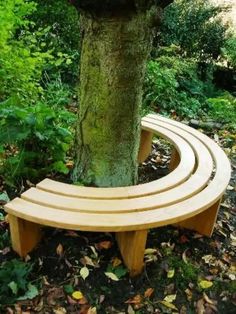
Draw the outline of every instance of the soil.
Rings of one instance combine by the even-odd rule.
[[[236,234],[235,230],[236,214],[236,195],[235,191],[236,177],[236,154],[231,132],[225,131],[217,131],[217,133],[211,131],[207,134],[215,139],[225,150],[232,162],[232,178],[220,209],[214,233],[211,239],[190,231],[169,226],[161,228],[153,229],[149,232],[145,261],[145,267],[142,275],[135,279],[130,279],[122,262],[113,234],[107,233],[93,233],[61,230],[50,228],[45,228],[45,235],[38,248],[27,256],[26,262],[33,265],[30,280],[39,287],[39,295],[32,300],[15,302],[15,305],[5,304],[0,313],[34,313],[45,314],[49,313],[62,314],[98,314],[171,313],[189,314],[194,313],[215,313],[230,314],[236,313],[236,265],[235,260]],[[140,166],[139,173],[140,183],[151,181],[167,174],[171,150],[170,144],[162,140],[155,139],[151,156]],[[0,264],[18,257],[10,248],[7,235],[0,252]],[[8,229],[8,225],[4,220],[0,225],[0,240]],[[80,270],[85,267],[90,271],[88,277],[84,280]],[[82,293],[79,298],[72,291]],[[109,277],[112,272],[116,276]],[[209,287],[205,287],[206,282]]]

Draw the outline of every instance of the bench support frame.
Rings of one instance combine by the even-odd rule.
[[[24,257],[38,244],[42,237],[40,225],[37,224],[17,217],[9,214],[8,217],[10,228],[11,238],[13,250],[18,253],[21,257]]]
[[[196,231],[200,234],[211,237],[213,232],[215,223],[217,218],[217,216],[221,201],[221,197],[219,200],[212,205],[206,210],[203,211],[203,212],[183,221],[175,225],[177,226],[188,229]]]
[[[147,236],[148,230],[141,230],[139,231],[134,231],[122,232],[116,233],[116,237],[121,254],[124,262],[126,266],[129,270],[130,272],[130,276],[132,277],[136,276],[142,272],[144,264],[144,253],[146,245]]]

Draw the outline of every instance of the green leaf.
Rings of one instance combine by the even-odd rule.
[[[31,284],[30,282],[27,287],[28,289],[26,293],[24,293],[26,294],[16,299],[19,300],[32,299],[36,297],[39,293],[39,292],[36,286]]]
[[[70,294],[72,294],[74,291],[74,289],[72,285],[65,285],[63,286],[65,293]]]
[[[53,164],[53,169],[61,173],[67,174],[69,171],[69,170],[66,166],[62,161],[58,161]]]
[[[15,281],[11,281],[8,285],[11,290],[13,294],[17,295],[18,291],[18,286],[16,282]]]

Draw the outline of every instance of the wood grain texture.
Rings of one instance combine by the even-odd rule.
[[[37,245],[41,238],[41,232],[40,225],[27,221],[12,215],[8,215],[8,218],[10,226],[10,231],[13,250],[18,253],[21,257],[24,257]]]
[[[203,134],[181,123],[156,115],[149,115],[142,119],[142,129],[149,134],[156,134],[170,141],[174,146],[171,169],[174,169],[170,174],[159,180],[137,186],[114,188],[91,188],[74,186],[46,179],[39,183],[36,188],[32,188],[24,193],[21,198],[17,198],[5,205],[5,209],[9,214],[12,240],[14,249],[22,256],[36,245],[40,237],[39,225],[43,225],[75,230],[116,232],[119,246],[125,263],[133,276],[141,272],[143,264],[143,257],[147,234],[147,230],[151,228],[170,224],[174,224],[191,229],[208,236],[212,234],[221,198],[229,182],[231,171],[229,162],[223,150],[212,140]]]
[[[140,144],[138,158],[138,163],[143,163],[147,158],[151,152],[152,148],[152,143],[153,133],[150,132],[145,130],[143,130],[141,131]]]
[[[188,229],[193,230],[201,234],[206,236],[211,237],[213,232],[219,208],[221,201],[221,199],[217,201],[217,202],[213,204],[207,209],[201,213],[194,216],[186,220],[180,222],[177,226]]]
[[[142,272],[144,263],[144,253],[146,245],[147,236],[148,230],[142,230],[140,231],[136,231],[116,233],[116,237],[121,254],[124,262],[128,269],[129,269],[130,275],[132,277],[136,276]]]

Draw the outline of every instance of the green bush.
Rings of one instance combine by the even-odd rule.
[[[37,287],[29,282],[29,277],[32,267],[31,265],[15,259],[4,263],[0,266],[0,283],[1,281],[0,290],[0,307],[7,304],[11,304],[18,300],[31,299],[38,295],[38,291]]]
[[[234,36],[232,36],[226,41],[225,45],[222,49],[222,53],[225,60],[226,59],[227,62],[229,66],[234,67],[232,68],[236,69],[236,37]]]
[[[44,51],[50,50],[56,61],[55,64],[49,65],[46,69],[48,75],[51,79],[55,74],[57,79],[59,73],[63,83],[68,83],[74,86],[77,82],[79,58],[80,57],[79,50],[80,39],[79,16],[77,11],[74,6],[71,5],[68,0],[60,0],[56,1],[52,0],[34,0],[37,4],[37,10],[31,15],[31,19],[34,21],[37,28],[47,30],[40,40],[40,44]]]
[[[227,26],[223,24],[219,14],[225,11],[226,7],[215,6],[210,0],[176,0],[164,10],[163,22],[160,29],[160,33],[157,37],[156,45],[169,46],[173,44],[179,46],[184,56],[196,58],[201,61],[210,61],[213,59],[217,59],[225,42]]]
[[[207,100],[210,106],[210,108],[208,114],[216,121],[222,122],[227,124],[232,128],[236,129],[236,98],[234,97],[229,93],[225,92],[225,93],[214,98],[210,98]]]
[[[38,38],[43,35],[43,30],[32,32],[28,30],[33,27],[32,22],[25,17],[35,11],[36,7],[34,2],[30,2],[23,0],[2,0],[0,4],[0,101],[4,101],[10,97],[14,104],[21,105],[27,103],[34,103],[38,97],[43,91],[40,82],[42,72],[46,64],[52,57],[48,51],[42,52],[38,44]]]
[[[2,165],[0,171],[5,181],[9,185],[17,185],[23,179],[29,179],[33,181],[38,180],[47,174],[51,172],[67,173],[68,169],[65,164],[66,160],[66,155],[72,143],[72,131],[69,131],[69,125],[72,126],[75,120],[75,115],[66,110],[58,109],[57,112],[54,108],[43,103],[38,103],[32,107],[24,107],[20,108],[16,106],[8,106],[6,102],[5,106],[0,107],[0,126],[1,130],[0,139],[0,160]]]
[[[165,114],[176,114],[185,117],[193,117],[202,112],[205,108],[207,104],[206,101],[206,89],[207,85],[211,90],[211,83],[206,84],[199,79],[197,67],[196,63],[190,59],[183,59],[177,56],[167,56],[163,55],[158,58],[148,63],[146,81],[145,80],[144,99],[144,106]]]

